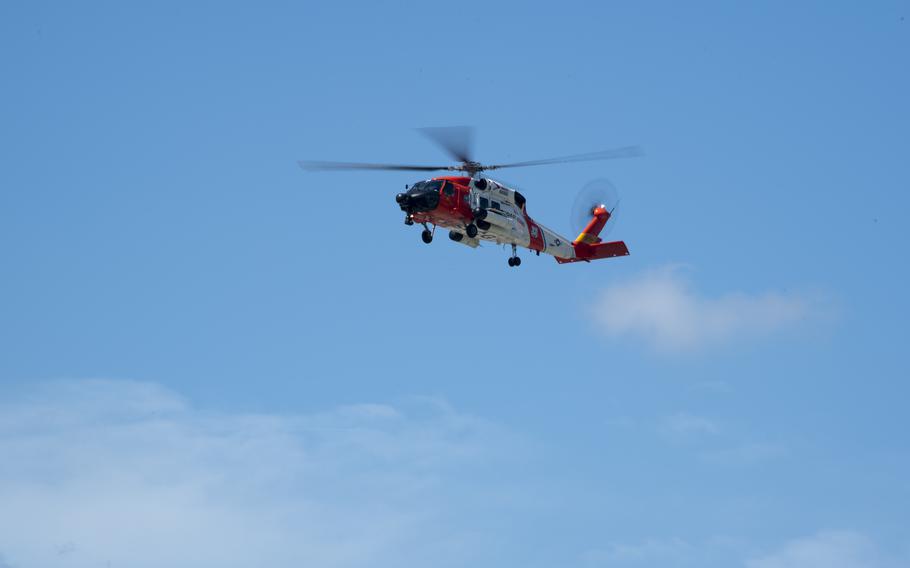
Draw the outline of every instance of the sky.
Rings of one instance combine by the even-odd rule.
[[[399,566],[886,568],[910,566],[910,484],[907,233],[903,216],[910,207],[910,2],[563,2],[551,5],[502,2],[164,2],[7,2],[0,12],[0,567]],[[522,190],[533,218],[570,236],[570,204],[587,181],[607,177],[623,198],[612,235],[628,243],[630,257],[564,266],[525,251],[520,269],[507,267],[508,251],[490,245],[474,250],[440,238],[425,246],[416,227],[405,227],[393,196],[421,175],[405,172],[303,172],[297,159],[445,164],[448,157],[414,129],[450,125],[475,126],[477,159],[489,162],[528,160],[637,144],[642,158],[509,170],[496,179]]]

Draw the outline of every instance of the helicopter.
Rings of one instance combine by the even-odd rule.
[[[487,241],[512,247],[508,265],[515,268],[522,263],[517,251],[519,247],[552,256],[560,264],[590,261],[630,255],[624,241],[602,242],[601,233],[613,220],[615,203],[608,203],[608,197],[616,191],[606,182],[591,184],[576,198],[575,217],[580,212],[589,219],[577,237],[570,240],[531,218],[527,211],[527,199],[518,191],[480,173],[499,169],[641,156],[641,151],[636,145],[597,152],[530,161],[485,165],[473,159],[470,149],[474,131],[468,127],[435,127],[418,129],[448,153],[459,164],[442,166],[300,160],[298,165],[308,171],[370,170],[460,172],[461,175],[441,176],[413,183],[395,196],[395,200],[404,215],[405,226],[419,225],[423,227],[421,238],[424,243],[432,243],[437,227],[448,229],[450,240],[474,248]]]

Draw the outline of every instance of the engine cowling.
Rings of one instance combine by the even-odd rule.
[[[453,241],[463,244],[472,248],[476,248],[479,244],[480,240],[476,238],[471,238],[464,234],[453,230],[449,232],[449,238]]]
[[[475,219],[479,219],[485,221],[490,224],[503,229],[511,229],[513,225],[512,220],[494,210],[479,210],[483,212],[482,216],[478,217],[475,212]]]

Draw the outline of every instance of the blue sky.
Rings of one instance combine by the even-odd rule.
[[[910,565],[907,321],[910,310],[904,214],[910,204],[909,3],[565,3],[543,7],[514,3],[91,3],[32,3],[0,7],[0,345],[0,566],[369,565],[809,567]],[[413,128],[475,124],[478,156],[486,161],[523,160],[637,144],[646,151],[639,159],[507,171],[500,179],[523,190],[531,216],[566,234],[574,194],[593,177],[610,178],[622,193],[621,217],[612,236],[627,241],[631,257],[568,267],[526,253],[520,270],[506,267],[507,252],[490,245],[474,251],[439,238],[428,247],[402,222],[393,195],[420,177],[402,172],[305,174],[297,159],[438,163],[447,158]]]

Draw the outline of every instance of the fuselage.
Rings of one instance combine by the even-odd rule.
[[[407,216],[406,220],[450,229],[450,239],[475,248],[481,240],[513,245],[566,260],[575,258],[575,249],[570,240],[535,221],[528,215],[525,197],[520,193],[488,178],[451,176],[436,178],[416,183],[405,193],[397,195],[396,201]],[[475,237],[469,236],[473,231],[471,224],[477,228]]]

